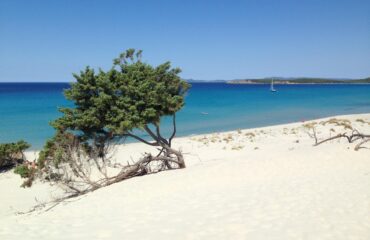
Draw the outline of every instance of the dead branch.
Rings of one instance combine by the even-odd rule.
[[[316,135],[315,138],[315,142],[314,146],[317,146],[323,143],[336,139],[344,137],[346,138],[349,137],[345,135],[347,134],[338,134],[338,135],[331,137],[328,138],[318,142],[317,139]]]
[[[357,151],[362,148],[366,148],[362,146],[364,144],[368,142],[370,142],[370,138],[366,138],[368,139],[365,139],[359,143],[355,146],[354,150]]]
[[[364,139],[367,140],[362,143],[362,144],[368,141],[370,137],[370,135],[367,135],[359,133],[357,130],[355,130],[349,135],[348,135],[345,133],[339,134],[335,136],[328,138],[314,144],[314,146],[317,146],[328,141],[330,141],[336,139],[343,138],[347,139],[348,143],[352,143],[360,139]]]
[[[345,119],[336,119],[334,118],[318,123],[324,126],[327,124],[332,124],[339,127],[343,127],[347,132],[337,134],[337,135],[326,138],[319,141],[319,138],[317,134],[316,127],[319,125],[315,122],[312,122],[304,124],[303,126],[306,130],[307,134],[315,141],[314,146],[317,146],[330,141],[337,139],[342,139],[342,138],[346,139],[348,143],[353,143],[359,140],[363,140],[358,144],[356,145],[355,149],[356,151],[360,149],[363,144],[370,141],[370,135],[361,133],[356,129],[353,128],[350,121]],[[332,129],[330,129],[330,132],[336,132]],[[351,130],[350,134],[347,130]]]

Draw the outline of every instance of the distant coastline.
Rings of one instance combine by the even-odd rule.
[[[190,83],[217,83],[238,84],[270,84],[273,78],[275,84],[370,84],[370,77],[361,79],[341,79],[319,78],[311,78],[307,77],[293,78],[269,77],[271,78],[249,79],[245,79],[223,80],[209,80],[211,81],[203,80],[198,80],[188,79],[187,81]]]

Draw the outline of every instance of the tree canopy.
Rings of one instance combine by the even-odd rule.
[[[53,122],[53,126],[59,130],[73,130],[80,131],[85,139],[94,139],[105,136],[124,136],[136,128],[144,129],[149,124],[153,124],[158,125],[162,116],[173,115],[184,106],[184,97],[189,85],[179,77],[180,68],[171,68],[170,62],[166,62],[158,66],[154,67],[142,61],[141,56],[142,51],[136,51],[133,49],[129,49],[113,61],[114,63],[109,71],[100,70],[96,72],[95,70],[89,67],[79,73],[74,75],[76,82],[71,84],[71,88],[65,91],[66,98],[74,102],[75,107],[71,108],[61,108],[62,117]]]

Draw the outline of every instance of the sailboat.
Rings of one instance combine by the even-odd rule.
[[[277,92],[277,91],[274,87],[273,79],[271,80],[270,91],[273,92]]]

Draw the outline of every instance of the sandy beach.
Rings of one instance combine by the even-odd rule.
[[[39,202],[50,201],[59,192],[58,187],[39,182],[29,189],[20,188],[22,181],[19,176],[9,172],[0,174],[0,189],[4,190],[1,197],[0,220],[0,240],[23,239],[214,239],[295,239],[323,239],[344,240],[351,239],[366,240],[370,238],[370,142],[358,151],[354,150],[356,143],[349,144],[345,139],[335,140],[313,147],[314,141],[308,134],[303,122],[290,124],[178,138],[174,142],[176,148],[182,150],[187,165],[186,169],[163,172],[127,180],[61,204],[48,211],[36,211],[26,214],[16,214],[30,209]],[[349,120],[353,128],[365,133],[370,134],[370,114],[357,114],[314,120],[317,124],[317,133],[320,139],[351,130],[333,123],[324,123],[332,118]],[[123,161],[140,158],[142,152],[154,150],[140,143],[132,143],[118,147],[115,157]],[[30,152],[26,155],[30,159],[35,159],[35,153]]]

